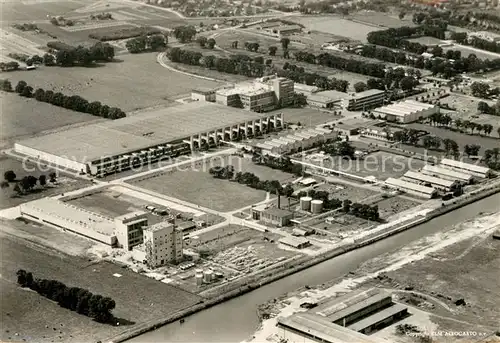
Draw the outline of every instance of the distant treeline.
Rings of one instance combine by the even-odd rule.
[[[106,41],[110,41],[124,39],[133,38],[141,36],[146,36],[163,33],[158,29],[150,27],[135,27],[133,28],[129,28],[123,29],[113,32],[97,33],[93,33],[89,34],[90,38],[98,40],[102,42]]]

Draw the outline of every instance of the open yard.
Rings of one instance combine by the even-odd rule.
[[[462,57],[467,57],[472,54],[476,55],[477,58],[482,59],[489,59],[491,60],[500,57],[500,54],[486,51],[475,48],[469,47],[467,46],[454,44],[453,46],[444,48],[443,49],[445,52],[449,50],[453,50],[457,51],[457,50],[461,52]]]
[[[57,342],[94,342],[106,339],[138,324],[161,317],[198,303],[202,298],[172,286],[154,280],[107,262],[93,263],[78,257],[72,257],[2,233],[1,237],[0,288],[2,303],[1,310],[2,326],[0,341]],[[92,293],[112,297],[117,304],[113,313],[121,326],[113,326],[106,324],[100,324],[87,317],[60,307],[55,303],[34,292],[17,286],[15,273],[19,268],[32,272],[34,277],[59,280],[67,285],[89,289]]]
[[[224,157],[216,157],[204,162],[198,162],[194,165],[189,165],[180,166],[177,170],[173,170],[151,175],[144,178],[128,181],[134,185],[148,189],[192,203],[224,212],[238,209],[256,203],[265,199],[265,192],[251,188],[235,182],[213,178],[209,173],[209,169],[214,166],[223,166],[230,165],[234,166],[235,172],[252,172],[262,180],[279,180],[280,182],[291,181],[293,175],[277,170],[255,164],[249,160],[235,156],[228,156]]]
[[[409,200],[408,198],[405,198],[398,196],[394,197],[391,197],[376,203],[379,209],[380,217],[384,219],[396,214],[411,209],[421,204],[416,201]]]
[[[404,19],[399,19],[398,14],[385,13],[381,12],[365,11],[361,11],[348,16],[353,20],[362,22],[376,26],[381,26],[380,30],[385,27],[390,28],[395,28],[403,26],[407,26],[411,27],[415,26],[411,19],[411,15],[406,15]]]
[[[67,109],[31,99],[25,98],[13,93],[0,92],[0,102],[2,105],[2,112],[0,124],[0,146],[4,148],[13,143],[14,140],[18,140],[47,131],[51,131],[66,126],[82,125],[86,123],[101,121],[107,120],[92,115],[73,111]],[[12,87],[15,87],[15,82]]]
[[[284,108],[274,111],[276,112],[283,113],[285,122],[289,123],[296,124],[300,122],[302,126],[309,126],[314,127],[320,124],[339,119],[342,117],[336,116],[331,113],[319,110],[319,109],[304,107],[306,108]]]
[[[22,203],[48,196],[64,193],[91,185],[90,181],[74,178],[64,174],[59,174],[56,185],[48,183],[48,175],[52,172],[57,172],[48,167],[26,161],[22,161],[11,158],[4,155],[0,157],[0,174],[2,178],[5,172],[11,170],[16,174],[16,181],[10,183],[8,188],[0,190],[0,208],[6,208],[16,206]],[[38,184],[33,191],[19,196],[14,190],[15,184],[24,177],[30,175],[38,178],[42,174],[46,175],[48,184],[43,187]]]
[[[397,177],[401,176],[409,170],[414,170],[422,168],[425,163],[420,160],[407,158],[407,157],[386,152],[378,151],[369,154],[362,159],[349,160],[336,156],[331,157],[323,161],[314,163],[324,167],[333,169],[363,177],[373,176],[380,180],[384,180],[390,177]]]
[[[379,194],[376,190],[372,190],[366,187],[356,187],[353,185],[351,185],[340,183],[329,182],[329,183],[321,185],[314,187],[315,190],[320,191],[328,191],[330,194],[330,198],[336,198],[342,200],[342,201],[348,199],[354,202],[359,202],[371,197],[375,196]]]
[[[116,106],[127,112],[144,108],[168,104],[177,96],[189,93],[195,87],[216,87],[219,83],[195,78],[170,71],[160,66],[156,61],[156,54],[146,53],[142,54],[119,56],[120,61],[108,63],[102,66],[94,68],[83,68],[79,67],[69,68],[45,67],[29,73],[22,71],[10,72],[8,76],[14,86],[20,80],[24,80],[35,88],[39,87],[63,93],[69,95],[79,95],[90,101],[99,101],[110,106]]]

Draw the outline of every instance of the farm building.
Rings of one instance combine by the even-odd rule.
[[[448,180],[433,176],[428,175],[424,173],[412,171],[407,171],[401,179],[420,184],[425,185],[429,184],[436,189],[445,191],[449,191],[457,187],[459,181],[453,180]]]
[[[452,170],[470,174],[477,177],[484,178],[489,177],[491,173],[491,169],[473,164],[449,159],[442,159],[440,163],[441,167]]]
[[[220,141],[228,141],[236,139],[238,135],[249,136],[258,131],[272,128],[280,129],[283,125],[283,114],[266,115],[206,102],[193,102],[186,104],[169,107],[120,119],[71,129],[24,140],[15,144],[15,150],[34,159],[54,164],[62,168],[99,176],[154,162],[164,158],[186,153],[199,148],[204,144],[211,146],[218,145]]]
[[[380,116],[385,119],[389,121],[401,123],[410,123],[418,120],[421,118],[426,118],[435,113],[439,113],[439,107],[436,105],[422,103],[412,100],[407,100],[401,102],[389,105],[373,110],[373,114],[376,116]]]
[[[438,177],[443,179],[450,180],[456,180],[466,184],[470,184],[474,177],[470,174],[456,171],[438,166],[426,165],[422,168],[421,172],[425,174]]]
[[[404,317],[409,313],[406,306],[393,302],[391,293],[376,289],[354,291],[338,297],[334,297],[323,300],[314,307],[305,312],[297,313],[285,318],[278,318],[278,325],[283,328],[293,333],[323,342],[346,342],[350,343],[359,342],[377,342],[370,337],[362,335],[385,327]]]
[[[420,185],[410,182],[399,179],[392,178],[388,178],[385,182],[386,185],[392,188],[411,194],[415,195],[419,197],[430,199],[436,195],[437,191],[433,188]]]
[[[267,224],[279,226],[280,227],[289,225],[291,219],[293,219],[293,212],[286,210],[278,208],[270,208],[266,209],[262,207],[253,207],[252,210],[252,219],[259,220]]]
[[[21,216],[34,221],[65,231],[69,231],[89,239],[111,246],[118,246],[128,250],[142,243],[142,229],[149,224],[145,212],[134,212],[114,218],[109,218],[93,212],[75,206],[53,198],[43,198],[20,205]]]
[[[302,237],[286,236],[280,239],[279,238],[279,243],[298,249],[302,249],[311,245],[309,240],[306,239]]]

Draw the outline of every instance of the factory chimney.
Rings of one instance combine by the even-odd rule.
[[[279,192],[278,193],[278,201],[277,206],[279,210],[280,208],[280,198],[281,196]]]

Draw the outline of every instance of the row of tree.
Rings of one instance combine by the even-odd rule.
[[[13,189],[18,195],[22,195],[30,192],[34,190],[38,182],[41,187],[45,187],[47,184],[47,176],[42,174],[38,178],[34,176],[30,175],[24,177],[16,183]],[[14,171],[9,171],[4,174],[5,180],[0,183],[0,188],[5,189],[10,187],[9,182],[15,182],[13,181],[7,181],[8,173]],[[56,174],[52,172],[49,176],[49,180],[52,184],[56,182]],[[15,173],[14,175],[14,181],[15,179]]]
[[[331,156],[339,156],[345,158],[354,159],[355,157],[355,148],[351,145],[349,141],[340,141],[342,142],[337,142],[333,143],[325,144],[320,147],[323,151]]]
[[[478,104],[478,110],[482,113],[484,113],[492,115],[500,116],[500,100],[496,105],[492,106],[491,106],[487,103],[483,101],[480,101]]]
[[[486,149],[483,155],[483,159],[488,167],[495,170],[500,170],[500,148],[495,148],[491,149]]]
[[[70,97],[59,92],[55,93],[50,90],[46,90],[39,88],[33,93],[33,87],[29,86],[25,81],[19,81],[15,88],[15,92],[24,97],[37,99],[37,101],[46,102],[59,107],[63,107],[71,110],[111,119],[118,119],[126,117],[126,114],[120,109],[116,107],[110,107],[106,105],[102,105],[99,101],[90,102],[82,97],[75,95]]]
[[[214,38],[208,38],[204,36],[201,36],[197,38],[197,43],[203,48],[214,49],[216,42]]]
[[[192,41],[192,40],[195,36],[197,32],[195,27],[191,25],[185,25],[183,26],[179,26],[174,28],[173,32],[172,32],[174,37],[180,42],[183,43],[187,43]]]
[[[319,88],[326,90],[334,90],[342,92],[347,92],[349,85],[348,81],[331,77],[330,78],[316,73],[306,72],[303,67],[292,64],[285,62],[282,69],[274,69],[274,71],[278,76],[287,78],[293,80],[294,82],[317,86]]]
[[[58,303],[62,307],[90,317],[99,322],[104,323],[110,322],[113,317],[111,312],[116,306],[115,301],[109,297],[105,297],[92,293],[88,290],[76,287],[69,287],[60,281],[35,278],[32,273],[21,269],[17,271],[17,282],[21,287],[31,289],[43,296]]]
[[[471,86],[471,92],[473,96],[483,98],[488,98],[495,95],[499,95],[500,93],[500,89],[499,87],[491,88],[489,84],[482,82],[473,82]]]
[[[438,126],[442,126],[449,127],[452,123],[456,129],[468,131],[469,129],[472,135],[476,130],[480,135],[484,130],[484,134],[489,135],[493,132],[494,127],[490,124],[482,124],[467,120],[462,120],[458,117],[454,122],[449,114],[438,113],[434,113],[428,117],[429,122],[433,125]],[[500,137],[500,126],[497,130]]]
[[[142,36],[135,38],[130,39],[126,42],[125,46],[130,53],[139,53],[147,51],[157,51],[165,49],[168,43],[168,38],[161,34],[157,34],[149,36]]]

